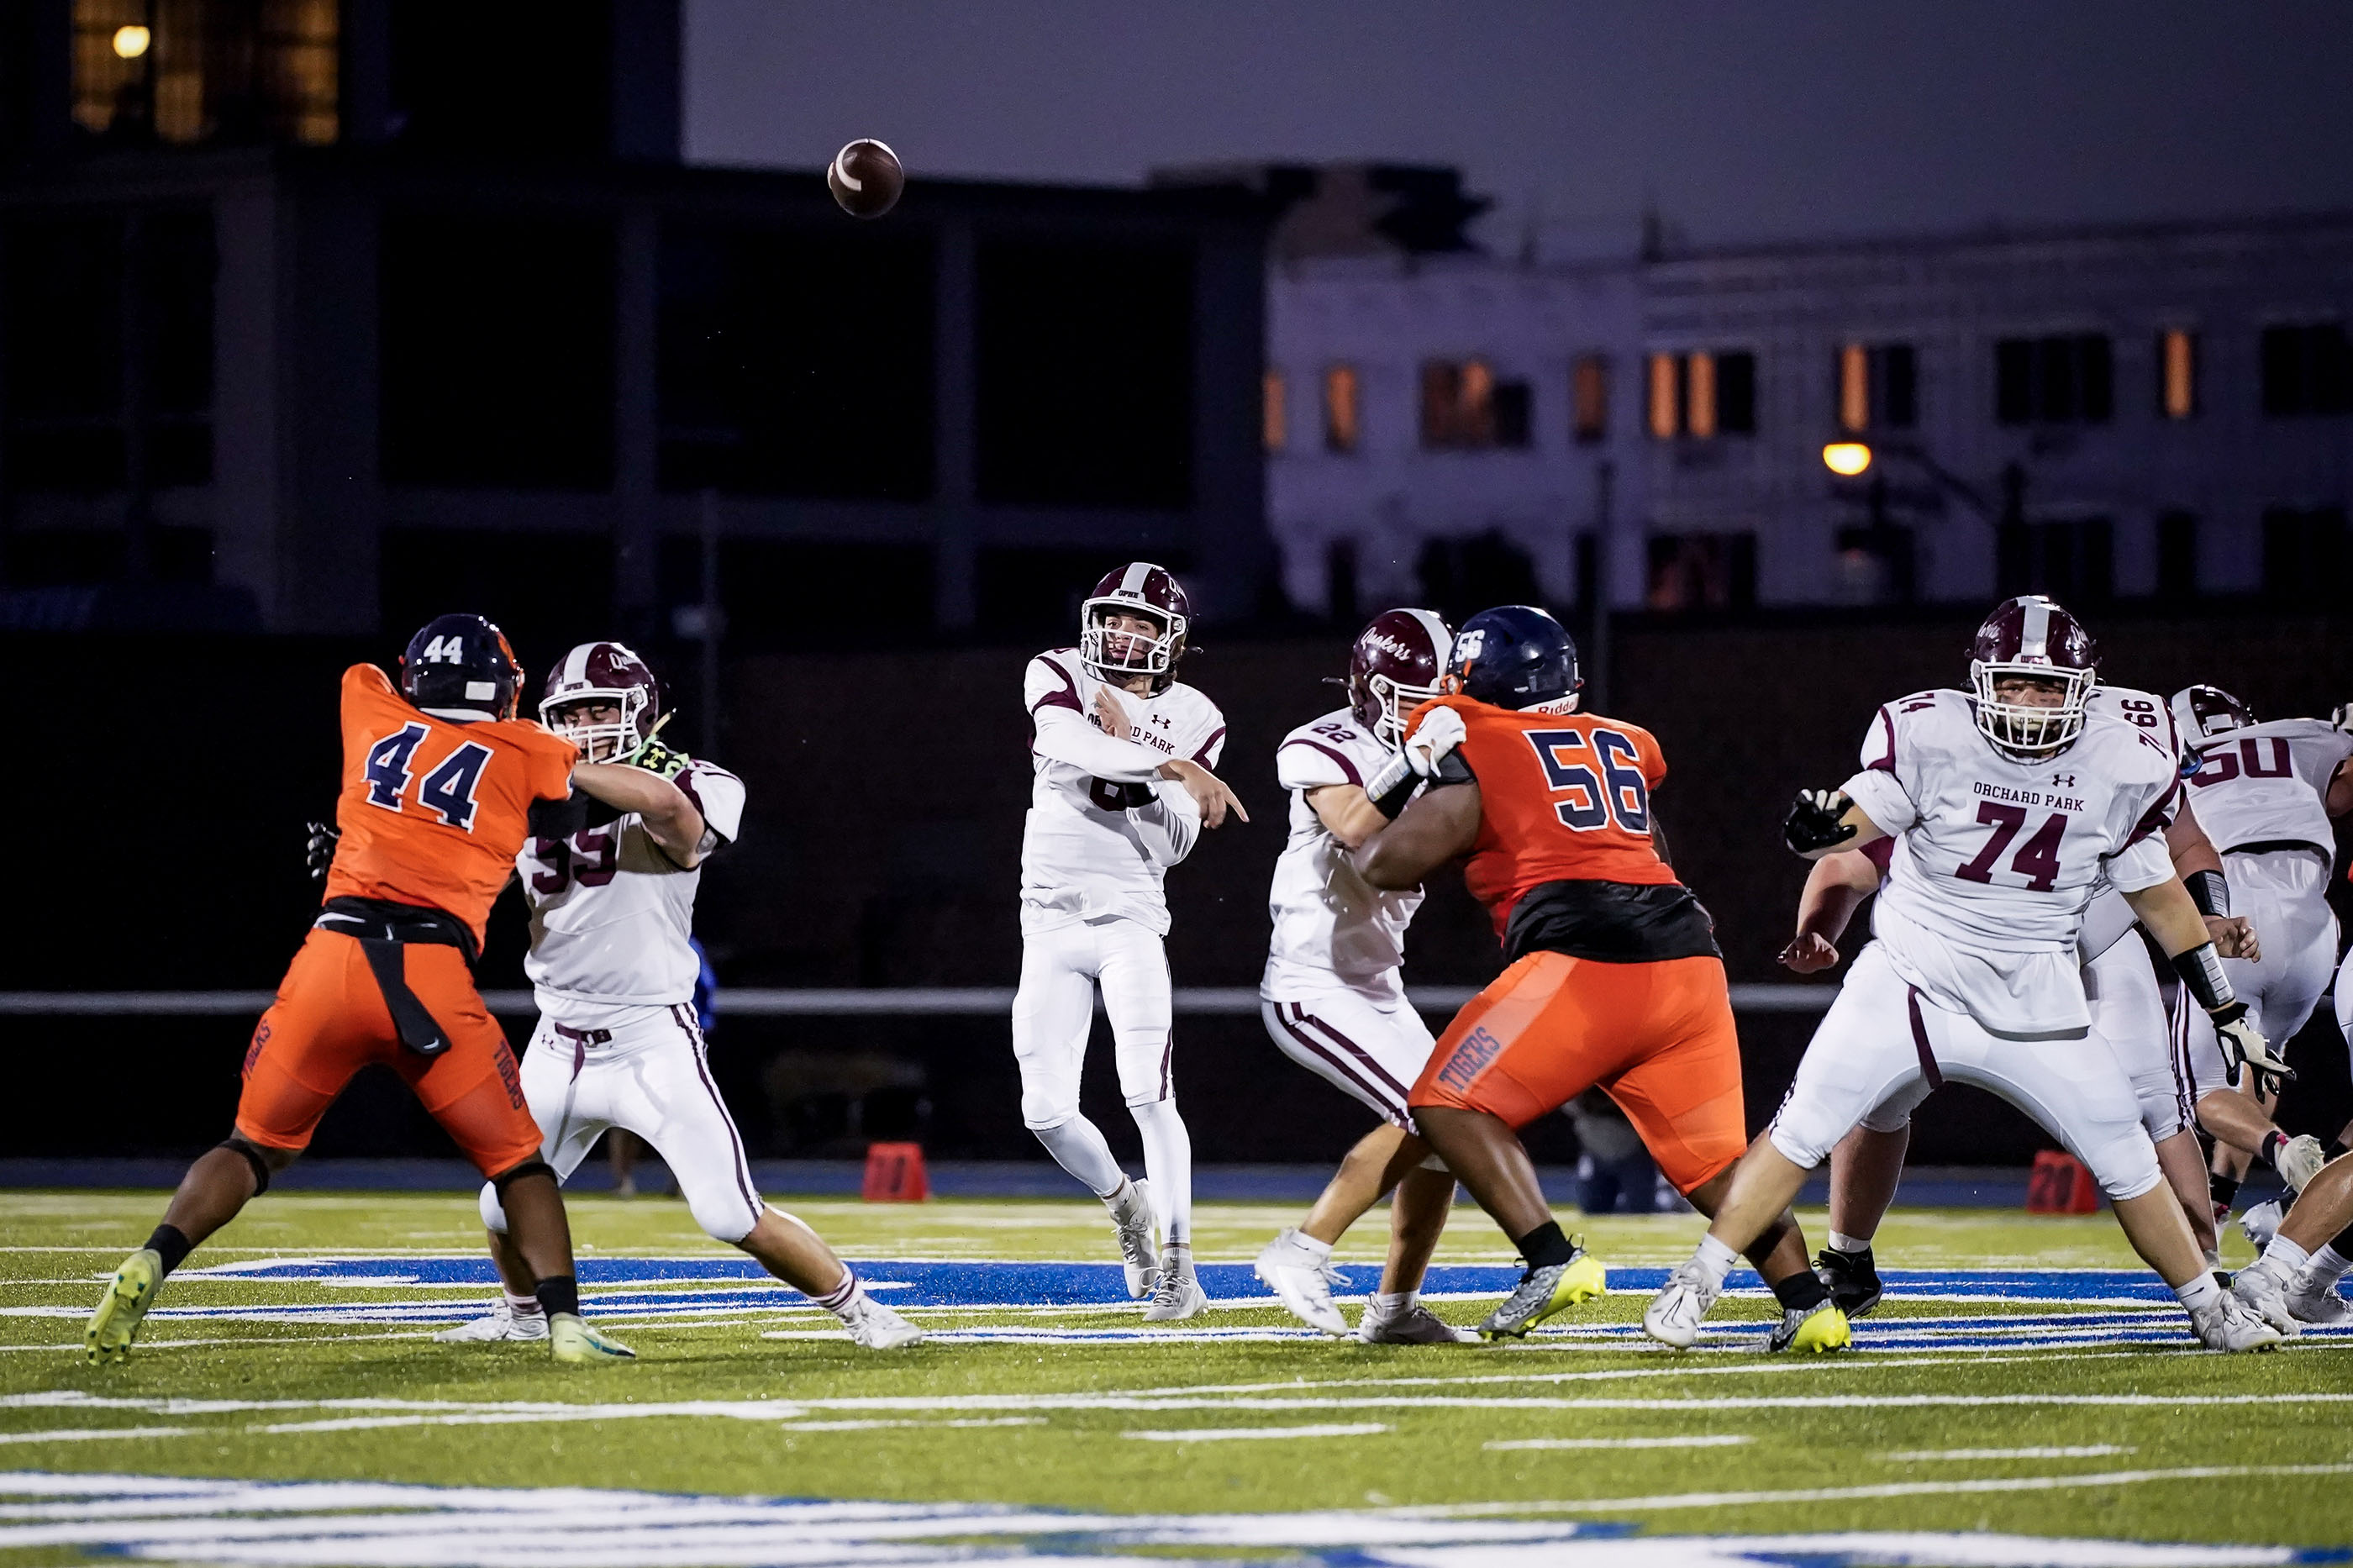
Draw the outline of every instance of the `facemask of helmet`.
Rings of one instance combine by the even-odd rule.
[[[1972,660],[1970,669],[1977,727],[2000,753],[2017,761],[2033,761],[2054,753],[2073,742],[2081,733],[2085,721],[2085,705],[2095,677],[2093,669],[2059,668],[2046,662],[1992,661]],[[2061,701],[2050,706],[2005,701],[1995,694],[2001,681],[2014,677],[2060,684]]]
[[[644,722],[650,706],[650,694],[642,687],[573,689],[542,702],[539,712],[543,726],[570,741],[580,750],[583,759],[591,763],[607,762],[635,748],[644,737]],[[601,722],[586,720],[586,710],[607,705],[617,710],[617,719]]]
[[[1182,631],[1158,610],[1123,600],[1090,600],[1086,605],[1080,648],[1082,662],[1096,679],[1113,681],[1139,675],[1159,678],[1170,673],[1182,645]],[[1113,628],[1107,622],[1115,613],[1150,621],[1156,629],[1151,633]]]

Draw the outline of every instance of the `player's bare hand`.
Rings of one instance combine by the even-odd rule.
[[[2243,916],[2209,916],[2204,917],[2204,922],[2219,957],[2260,963],[2260,943],[2252,923]]]
[[[1134,736],[1134,725],[1125,705],[1108,686],[1098,686],[1093,696],[1094,719],[1098,728],[1113,738],[1124,741],[1131,740]]]
[[[1798,934],[1778,954],[1777,962],[1795,973],[1809,974],[1834,966],[1841,959],[1836,946],[1818,932],[1804,931]]]
[[[1214,828],[1221,826],[1229,811],[1242,822],[1249,821],[1247,811],[1230,787],[1204,766],[1187,759],[1172,758],[1161,766],[1162,774],[1181,784],[1199,809],[1205,827]]]

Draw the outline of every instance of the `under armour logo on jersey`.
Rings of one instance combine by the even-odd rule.
[[[1155,713],[1151,716],[1151,723],[1165,729],[1173,727],[1171,720],[1165,714]]]
[[[2076,788],[2076,775],[2071,773],[2063,773],[2054,772],[2050,782],[2054,787]]]

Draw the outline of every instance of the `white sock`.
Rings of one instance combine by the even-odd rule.
[[[2310,1254],[2303,1247],[2282,1234],[2278,1234],[2268,1245],[2260,1261],[2262,1267],[2284,1278],[2293,1278],[2310,1259]]]
[[[1287,1238],[1292,1248],[1307,1258],[1314,1265],[1319,1267],[1330,1260],[1333,1251],[1333,1245],[1320,1240],[1301,1230],[1293,1229],[1287,1233]]]
[[[2222,1298],[2221,1287],[2210,1272],[2202,1269],[2189,1281],[2174,1289],[2184,1308],[2193,1312],[2217,1304]]]
[[[1189,1244],[1191,1211],[1191,1152],[1188,1134],[1172,1099],[1130,1106],[1130,1111],[1142,1138],[1147,1176],[1163,1236],[1167,1244]]]
[[[1721,1289],[1726,1276],[1737,1260],[1738,1255],[1729,1247],[1710,1234],[1704,1237],[1694,1255],[1694,1260],[1701,1265],[1712,1286]]]
[[[1374,1293],[1369,1310],[1374,1317],[1384,1320],[1394,1318],[1410,1310],[1418,1301],[1419,1292],[1418,1289],[1397,1293]]]
[[[1114,1198],[1127,1180],[1111,1152],[1100,1130],[1083,1116],[1075,1116],[1054,1127],[1031,1130],[1059,1164],[1102,1199]]]
[[[2325,1289],[2332,1285],[2353,1267],[2353,1259],[2348,1259],[2332,1243],[2315,1253],[2306,1269],[2306,1277],[2317,1281],[2318,1288]]]
[[[534,1295],[518,1295],[501,1285],[501,1292],[511,1316],[517,1318],[542,1316],[543,1309]]]
[[[853,1269],[844,1264],[842,1279],[832,1290],[811,1298],[815,1303],[839,1318],[847,1321],[854,1305],[863,1295],[862,1284]]]
[[[1189,1243],[1173,1242],[1164,1246],[1162,1256],[1162,1268],[1165,1272],[1172,1272],[1183,1278],[1190,1279],[1195,1277],[1195,1269]]]
[[[1852,1254],[1862,1253],[1870,1250],[1872,1238],[1868,1237],[1853,1237],[1833,1230],[1829,1233],[1829,1245],[1832,1250]]]
[[[2211,1271],[2220,1267],[2221,1260],[2219,1252],[2211,1248],[2202,1249],[2202,1262],[2205,1268]]]

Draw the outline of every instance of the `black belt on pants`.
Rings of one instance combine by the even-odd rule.
[[[464,922],[439,909],[347,896],[328,900],[313,926],[355,938],[360,942],[403,1047],[428,1058],[448,1049],[448,1036],[406,983],[402,949],[412,942],[459,948],[470,970],[477,959],[472,934]]]

